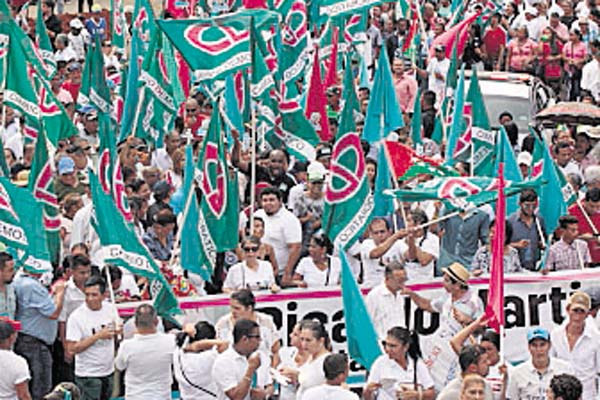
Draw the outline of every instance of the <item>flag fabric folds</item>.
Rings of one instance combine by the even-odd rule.
[[[334,245],[346,249],[356,241],[369,224],[374,206],[374,199],[367,180],[365,160],[360,141],[354,122],[352,109],[346,104],[342,112],[341,121],[333,148],[330,170],[331,177],[325,188],[325,204],[322,223],[323,229]]]
[[[344,251],[340,251],[341,267],[341,284],[348,352],[351,358],[358,362],[368,370],[374,362],[382,353],[376,332],[368,312],[361,292],[353,275]]]
[[[126,223],[117,209],[111,197],[103,192],[97,177],[93,172],[89,171],[90,186],[94,205],[94,217],[91,223],[99,237],[105,262],[126,268],[134,274],[144,277],[151,281],[150,290],[154,300],[154,305],[157,311],[161,316],[170,317],[180,312],[177,300],[174,295],[169,284],[161,273],[160,269],[134,231],[132,225]]]
[[[504,164],[501,159],[498,166],[498,185],[497,189],[498,193],[496,204],[495,232],[492,239],[492,252],[488,298],[485,314],[488,320],[488,325],[499,333],[504,323],[504,261],[505,225],[506,215],[504,185]]]

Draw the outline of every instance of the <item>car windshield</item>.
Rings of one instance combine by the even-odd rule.
[[[513,115],[514,121],[517,125],[520,132],[527,132],[530,119],[530,103],[528,99],[520,97],[497,96],[487,94],[484,99],[490,123],[493,126],[499,126],[498,118],[501,113],[507,111]]]

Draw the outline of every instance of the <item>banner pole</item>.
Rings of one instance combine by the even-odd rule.
[[[256,118],[256,110],[255,105],[251,107],[251,117],[252,125],[251,130],[252,134],[251,143],[251,167],[250,208],[250,231],[253,236],[254,232],[254,217],[256,198],[255,188],[256,184]]]

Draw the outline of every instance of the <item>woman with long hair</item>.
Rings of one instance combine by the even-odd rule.
[[[300,338],[301,330],[301,323],[297,323],[294,327],[290,335],[290,345],[281,348],[279,353],[281,362],[277,368],[277,371],[287,380],[287,384],[280,383],[279,400],[296,400],[296,395],[297,386],[294,382],[294,376],[297,380],[298,370],[308,361],[309,355],[302,347]]]
[[[574,27],[570,32],[569,40],[563,48],[562,53],[565,71],[565,78],[567,85],[567,101],[576,101],[580,94],[581,89],[580,86],[582,75],[582,69],[587,56],[587,46],[582,40],[583,36],[580,30]]]
[[[558,38],[556,32],[549,26],[544,29],[540,38],[538,53],[540,56],[540,62],[539,77],[544,80],[545,83],[551,87],[556,95],[560,94],[562,73],[562,53],[563,45]]]
[[[367,385],[364,391],[365,400],[406,398],[428,400],[433,400],[435,396],[434,383],[422,358],[417,333],[401,327],[393,327],[387,333],[387,337],[383,343],[385,354],[377,358],[371,368]]]
[[[531,39],[529,37],[528,27],[522,26],[517,29],[517,36],[508,43],[507,50],[506,70],[512,72],[523,72],[528,73],[532,71],[533,62],[535,58],[537,47],[536,43]]]
[[[340,278],[341,264],[339,259],[330,255],[332,245],[325,235],[321,234],[313,234],[310,240],[308,249],[309,255],[301,259],[295,270],[292,282],[294,286],[305,288],[332,286],[340,285]]]

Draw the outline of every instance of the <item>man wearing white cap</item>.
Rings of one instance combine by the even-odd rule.
[[[89,34],[84,27],[83,22],[78,18],[74,18],[69,22],[70,31],[68,35],[69,44],[75,53],[78,61],[85,59],[85,45],[89,40]]]
[[[530,170],[532,162],[532,154],[526,151],[521,151],[523,152],[520,152],[517,158],[517,163],[519,167],[522,176],[524,180],[525,179],[530,175]]]
[[[582,383],[583,387],[582,400],[598,399],[597,376],[600,371],[600,335],[592,324],[586,324],[586,320],[591,307],[591,299],[585,292],[577,291],[568,299],[566,310],[568,318],[566,322],[553,330],[551,334],[553,345],[551,352],[552,356],[570,363],[576,375]]]

